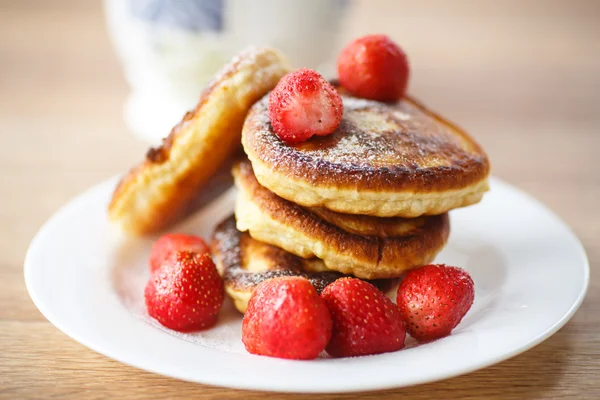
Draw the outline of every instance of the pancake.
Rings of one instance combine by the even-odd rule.
[[[232,215],[216,227],[211,243],[211,248],[216,265],[224,281],[225,291],[233,301],[236,308],[243,314],[246,310],[248,302],[255,288],[262,282],[272,278],[288,276],[301,276],[307,278],[313,285],[319,293],[330,283],[344,276],[343,274],[326,270],[322,261],[315,258],[311,259],[304,259],[291,254],[277,247],[255,240],[247,233],[243,233],[237,230],[235,220]],[[383,292],[391,292],[398,281],[396,279],[370,281]]]
[[[409,97],[396,104],[389,104],[355,98],[343,93],[344,114],[340,127],[330,136],[314,137],[300,144],[289,145],[280,140],[273,131],[268,112],[268,95],[252,107],[243,127],[242,142],[246,153],[252,163],[258,182],[281,197],[306,207],[323,207],[340,213],[361,214],[383,217],[412,217],[441,214],[455,208],[477,203],[488,188],[489,161],[482,148],[465,132]]]
[[[253,173],[252,166],[248,160],[235,163],[233,170],[234,180],[238,191],[235,208],[238,230],[248,231],[253,238],[279,247],[300,257],[307,258],[316,257],[323,260],[324,265],[329,269],[367,279],[399,277],[406,270],[431,262],[446,243],[449,233],[449,219],[447,214],[406,219],[397,217],[391,218],[383,218],[361,215],[340,214],[321,208],[305,208],[282,198],[260,185]]]
[[[188,112],[159,147],[150,149],[144,161],[125,176],[117,186],[108,209],[109,218],[129,233],[138,234],[152,233],[166,227],[185,213],[189,205],[206,186],[209,181],[239,146],[242,126],[250,106],[273,88],[288,69],[287,63],[277,51],[265,48],[251,48],[240,54],[220,72],[201,96],[195,110]]]

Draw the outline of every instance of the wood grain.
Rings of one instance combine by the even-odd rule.
[[[600,214],[597,207],[600,196],[600,23],[600,1],[444,1],[357,1],[344,28],[344,38],[375,31],[387,32],[404,45],[412,64],[411,92],[474,134],[489,152],[495,174],[533,194],[561,216],[582,240],[590,258],[592,283],[583,307],[560,332],[535,348],[508,361],[465,376],[436,383],[392,391],[321,398],[475,399],[600,398],[600,335],[600,279],[595,271],[600,260]],[[277,394],[235,391],[182,382],[137,370],[96,354],[72,340],[50,325],[32,304],[24,286],[22,266],[27,245],[39,227],[62,204],[88,186],[124,170],[142,155],[146,147],[126,131],[120,115],[127,90],[120,68],[107,40],[101,8],[96,2],[6,0],[0,3],[0,186],[2,190],[0,216],[0,399],[39,399],[170,398],[235,399],[282,398]],[[298,400],[309,396],[286,396]]]

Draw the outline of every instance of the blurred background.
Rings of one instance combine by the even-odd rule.
[[[409,91],[430,107],[460,125],[481,142],[491,157],[493,173],[538,197],[571,225],[586,247],[593,268],[600,258],[600,217],[597,209],[600,187],[600,1],[588,0],[460,0],[388,1],[346,0],[270,1],[216,0],[197,7],[190,2],[158,1],[0,0],[0,265],[0,343],[26,347],[28,352],[44,351],[42,342],[12,329],[30,321],[45,335],[63,335],[48,325],[30,301],[22,282],[22,264],[27,245],[44,220],[73,196],[103,179],[122,173],[143,157],[148,144],[168,134],[168,129],[193,103],[206,79],[221,63],[248,43],[270,42],[288,49],[296,66],[311,66],[331,75],[338,50],[350,39],[369,33],[388,33],[408,54],[412,70]],[[11,372],[22,378],[6,385],[23,386],[32,379],[49,388],[68,360],[57,360],[52,371],[39,369],[36,356],[11,366]],[[593,281],[587,303],[562,332],[577,334],[586,331],[591,302],[598,284]],[[484,370],[505,381],[502,387],[511,386],[512,378],[499,366]],[[564,384],[566,388],[585,385],[574,366]],[[71,342],[64,344],[84,353],[80,357],[107,360]],[[555,342],[554,353],[564,350],[564,342]]]
[[[312,0],[303,2],[255,0],[264,7],[251,13],[243,0],[228,2],[235,7],[245,27],[235,43],[220,41],[209,16],[194,27],[189,9],[187,18],[175,17],[156,5],[177,2],[149,0],[119,0],[100,2],[70,0],[0,0],[0,184],[6,191],[0,210],[3,225],[10,226],[25,251],[26,242],[52,211],[78,192],[109,176],[120,174],[140,159],[149,144],[130,128],[137,123],[162,127],[149,132],[149,142],[168,134],[169,128],[193,102],[205,78],[229,56],[245,44],[244,35],[278,41],[295,50],[291,56],[298,64],[303,60],[329,74],[339,48],[352,38],[375,31],[389,34],[408,54],[412,70],[409,92],[467,130],[483,144],[492,159],[493,173],[532,192],[572,222],[579,215],[596,213],[595,203],[600,193],[597,150],[600,144],[600,2],[592,0],[559,1],[547,0],[456,0],[394,1]],[[291,19],[281,5],[275,10],[265,6],[273,3],[290,4],[290,12],[297,14],[302,3],[312,7],[298,15],[319,15],[319,4],[323,4],[333,28],[323,19],[292,28],[299,32],[318,31],[298,38],[261,27],[271,20],[283,32]],[[146,100],[160,99],[128,120],[127,107],[133,95],[139,91],[140,81],[150,94]],[[178,23],[190,29],[179,36],[152,29],[152,22],[171,28]],[[177,68],[192,76],[185,63],[201,66],[195,79],[182,79],[176,72]],[[138,6],[127,7],[147,25],[141,29],[126,13],[125,6],[131,2]],[[574,199],[572,187],[585,183],[587,188]],[[182,56],[180,40],[190,44],[188,58]],[[591,228],[579,235],[599,234],[598,228]],[[129,83],[139,83],[135,91]],[[218,5],[228,1],[210,1]],[[261,22],[253,26],[253,17]],[[26,211],[28,224],[22,220]]]

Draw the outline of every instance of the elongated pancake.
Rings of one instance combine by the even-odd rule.
[[[424,215],[441,214],[455,208],[477,203],[488,188],[489,163],[485,151],[467,134],[408,96],[396,105],[355,98],[343,93],[344,115],[339,129],[329,136],[312,138],[300,144],[289,145],[280,140],[273,131],[268,112],[268,95],[252,107],[243,128],[242,141],[245,151],[253,166],[256,177],[261,184],[281,197],[305,207],[323,207],[340,213],[372,215],[382,217],[400,216],[409,218]]]
[[[253,238],[281,248],[300,257],[306,258],[319,257],[328,269],[366,279],[387,278],[399,277],[406,270],[431,262],[446,243],[449,233],[449,220],[447,214],[407,219],[403,218],[382,218],[362,215],[340,214],[321,208],[305,208],[282,198],[260,185],[253,173],[251,164],[247,160],[235,163],[233,170],[234,180],[238,191],[235,209],[238,230],[248,231]]]
[[[219,73],[210,85],[202,94],[196,109],[186,114],[183,119],[171,132],[160,147],[149,150],[144,161],[125,176],[116,188],[108,210],[110,219],[120,225],[125,231],[135,234],[151,233],[166,227],[186,211],[187,207],[239,145],[243,123],[250,106],[276,85],[279,80],[289,69],[287,63],[276,50],[264,48],[252,48],[240,54]]]
[[[255,240],[247,233],[243,233],[237,230],[235,220],[232,215],[216,227],[211,243],[211,248],[216,265],[223,279],[226,292],[233,301],[236,308],[243,314],[246,310],[248,301],[256,287],[261,283],[269,279],[286,276],[301,276],[307,278],[313,285],[319,293],[330,283],[344,276],[337,272],[327,270],[322,261],[315,258],[311,259],[304,259],[291,254],[277,247]],[[399,280],[393,279],[370,281],[382,291],[387,292],[391,291]]]

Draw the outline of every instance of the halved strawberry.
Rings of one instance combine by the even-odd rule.
[[[315,71],[305,68],[288,74],[282,78],[270,95],[269,102],[269,113],[274,132],[284,141],[291,144],[305,141],[314,135],[323,136],[333,133],[339,127],[343,113],[343,105],[341,97],[334,87]]]

